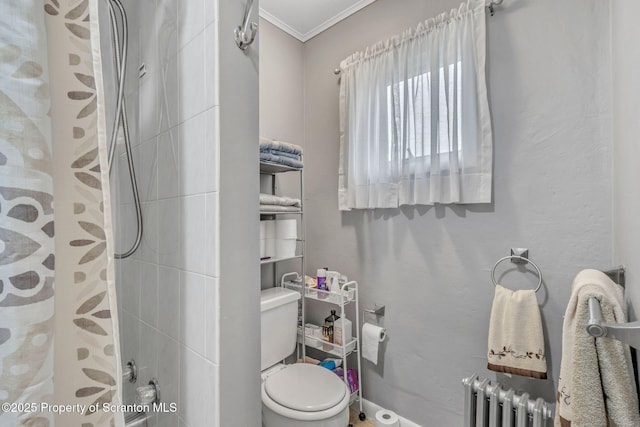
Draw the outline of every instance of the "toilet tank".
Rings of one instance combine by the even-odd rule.
[[[274,365],[287,357],[294,351],[297,338],[298,308],[299,293],[295,291],[281,287],[268,288],[261,292],[261,371]]]

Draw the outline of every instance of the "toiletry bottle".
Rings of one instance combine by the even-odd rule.
[[[327,289],[326,280],[326,269],[317,269],[317,286],[318,290],[322,290],[325,291],[329,289]]]
[[[325,323],[322,328],[322,339],[323,341],[331,343],[333,339],[333,326],[326,322]],[[322,347],[326,350],[329,350],[333,347],[329,346]]]
[[[327,330],[327,339],[324,338],[324,334],[323,333],[323,338],[325,341],[333,343],[334,342],[334,338],[335,324],[338,319],[340,319],[340,317],[336,315],[336,310],[331,310],[331,312],[330,316],[326,317],[325,320],[325,327]]]
[[[318,299],[326,299],[328,295],[327,291],[329,290],[326,278],[326,274],[327,270],[323,268],[317,270],[317,287],[319,291],[325,291],[323,292],[318,292]]]
[[[334,325],[334,343],[338,345],[347,345],[352,339],[352,321],[344,317],[338,319]]]

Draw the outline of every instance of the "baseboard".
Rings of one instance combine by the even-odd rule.
[[[363,399],[363,410],[367,416],[367,420],[368,419],[372,420],[375,424],[375,415],[379,410],[386,409],[370,401]],[[398,414],[400,427],[423,427],[418,424],[406,419]],[[358,406],[356,402],[351,406],[358,411]]]

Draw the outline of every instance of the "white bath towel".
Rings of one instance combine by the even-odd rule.
[[[570,300],[566,310],[563,327],[562,361],[558,386],[555,427],[617,427],[640,426],[640,421],[629,347],[618,340],[607,338],[594,338],[585,330],[589,318],[588,301],[593,296],[600,301],[603,321],[610,323],[626,322],[626,312],[621,287],[613,282],[602,272],[590,269],[581,271],[573,281]]]
[[[294,212],[300,212],[300,207],[293,206],[271,205],[265,204],[261,204],[260,207],[260,212],[263,213],[271,213],[275,212],[279,213]]]
[[[278,196],[270,194],[264,193],[260,193],[259,199],[260,205],[270,205],[291,206],[299,208],[301,205],[301,199],[292,198],[284,196]]]
[[[547,378],[547,367],[541,318],[539,308],[534,290],[528,290],[512,291],[497,284],[491,312],[488,342],[488,369],[495,371],[542,379]]]

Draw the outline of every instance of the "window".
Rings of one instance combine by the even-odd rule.
[[[492,134],[485,79],[485,6],[482,0],[469,0],[455,10],[424,22],[416,29],[352,55],[341,63],[340,104],[340,133],[339,204],[340,210],[382,208],[393,208],[403,205],[446,203],[490,203],[492,196]]]
[[[410,161],[423,161],[428,164],[432,155],[431,144],[432,138],[436,139],[436,152],[440,157],[440,161],[448,165],[448,155],[453,151],[457,151],[461,157],[462,112],[460,108],[451,111],[446,101],[447,92],[454,94],[457,98],[455,105],[461,105],[461,61],[439,68],[438,77],[438,108],[439,113],[436,129],[437,134],[432,134],[431,109],[431,102],[424,102],[431,99],[432,85],[431,72],[426,72],[418,76],[411,77],[396,84],[387,86],[387,101],[388,115],[390,119],[388,137],[389,142],[394,140],[393,131],[397,129],[399,141],[406,141],[397,145],[389,144],[388,157],[389,162],[396,156],[405,161],[405,165],[410,166]],[[448,91],[445,91],[445,68],[448,75]],[[456,126],[456,132],[450,133],[450,122]],[[413,98],[413,102],[405,102],[408,97]],[[449,116],[456,114],[455,121]]]

